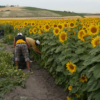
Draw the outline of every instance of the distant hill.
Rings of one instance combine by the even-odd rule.
[[[12,18],[27,17],[57,17],[72,16],[77,16],[84,17],[84,14],[76,13],[68,11],[58,11],[52,10],[44,9],[33,7],[0,7],[0,18]]]

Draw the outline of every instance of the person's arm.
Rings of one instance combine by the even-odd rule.
[[[41,53],[37,47],[36,47],[35,51],[40,54],[41,54]]]
[[[15,39],[14,37],[14,42],[13,43],[15,49],[16,44]]]

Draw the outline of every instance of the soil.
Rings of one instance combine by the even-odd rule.
[[[68,94],[68,92],[63,90],[65,89],[64,88],[60,86],[55,84],[55,80],[54,79],[51,75],[47,70],[43,68],[33,60],[32,61],[34,62],[30,62],[31,68],[33,73],[32,75],[31,73],[26,81],[26,85],[25,83],[26,88],[16,87],[15,86],[12,92],[11,90],[11,92],[4,95],[4,98],[8,100],[27,100],[27,99],[29,100],[66,100],[66,98]],[[9,45],[5,44],[6,46],[6,50],[10,53],[12,53],[14,50],[13,45]],[[29,70],[25,69],[22,71],[26,72]],[[3,42],[1,38],[0,41],[1,42]],[[22,98],[28,98],[26,99],[21,99]]]

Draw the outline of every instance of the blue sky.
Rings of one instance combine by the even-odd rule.
[[[12,5],[27,6],[40,8],[54,10],[66,11],[70,11],[73,12],[71,11],[78,13],[100,13],[100,0],[1,0],[0,6],[1,5]]]

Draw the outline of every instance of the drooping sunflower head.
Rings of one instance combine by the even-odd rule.
[[[87,82],[88,78],[87,80],[87,77],[84,75],[83,74],[80,80],[82,83]]]
[[[64,31],[62,31],[59,36],[59,41],[63,43],[66,39],[67,41],[67,33]]]
[[[70,62],[66,63],[67,70],[70,70],[68,71],[72,73],[76,72],[76,65],[71,63],[72,62],[68,63]]]
[[[100,36],[96,36],[96,37],[92,39],[91,43],[93,47],[97,47],[95,46],[100,45]]]
[[[97,35],[99,33],[99,29],[98,25],[92,25],[89,27],[89,31],[92,36]]]
[[[84,38],[86,34],[85,29],[84,31],[83,29],[78,32],[78,37],[81,41],[85,41]]]
[[[58,36],[56,35],[59,35],[60,31],[60,30],[57,26],[56,29],[55,27],[53,31],[54,35]]]

